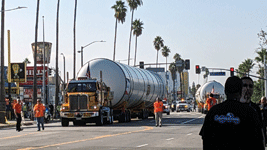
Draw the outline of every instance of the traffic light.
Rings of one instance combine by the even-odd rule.
[[[185,69],[188,70],[190,69],[190,61],[191,60],[187,59],[185,61]]]
[[[234,76],[234,68],[232,66],[230,69],[230,76]]]
[[[196,65],[195,70],[196,70],[196,74],[200,74],[201,71],[199,65]]]
[[[144,69],[144,62],[142,61],[139,62],[139,67],[142,69]]]

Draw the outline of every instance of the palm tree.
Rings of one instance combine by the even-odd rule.
[[[249,75],[249,74],[254,66],[255,65],[253,61],[254,60],[252,60],[248,58],[249,59],[247,59],[239,65],[238,70],[237,68],[238,75],[239,77],[243,77],[244,76]]]
[[[25,58],[23,62],[27,64],[30,64],[31,63],[28,58]]]
[[[165,58],[166,56],[166,72],[167,70],[167,57],[169,56],[170,50],[168,46],[164,46],[162,49],[162,54]]]
[[[142,0],[127,0],[128,4],[130,8],[130,11],[132,11],[131,24],[130,36],[129,41],[129,46],[128,61],[128,65],[131,65],[129,64],[130,62],[130,54],[131,42],[131,38],[133,27],[133,18],[134,10],[136,10],[139,5],[140,7],[143,3]]]
[[[126,12],[127,10],[125,5],[123,4],[125,3],[120,0],[115,2],[117,3],[111,7],[111,8],[115,10],[115,14],[114,17],[116,18],[115,25],[115,31],[114,44],[114,48],[113,61],[115,61],[115,55],[116,43],[117,27],[117,22],[121,23],[120,22],[123,24],[125,22]]]
[[[166,89],[167,93],[166,93],[168,97],[168,88],[167,75],[167,57],[169,56],[170,50],[168,46],[164,46],[162,49],[162,54],[165,58],[166,56],[166,76],[165,74],[166,78]]]
[[[169,69],[171,73],[171,75],[173,82],[173,89],[174,101],[175,99],[175,90],[176,92],[175,88],[175,84],[176,76],[177,68],[175,63],[171,63],[169,66]]]
[[[267,52],[265,48],[261,48],[261,50],[256,52],[258,55],[259,56],[255,57],[255,60],[256,62],[264,64],[264,57],[267,57]]]
[[[164,40],[159,36],[158,36],[154,39],[153,44],[154,42],[154,46],[157,51],[156,68],[158,64],[158,51],[164,46],[164,42],[163,44]]]
[[[57,11],[56,26],[56,86],[55,95],[57,95],[58,95],[59,91],[59,85],[58,76],[59,78],[58,71],[58,44],[59,46],[58,41],[59,33],[58,35],[59,29],[59,10],[60,0],[58,0],[57,7]],[[76,51],[75,46],[76,48],[75,43],[75,28],[76,16],[77,0],[75,2],[75,9],[74,24],[74,77],[73,77],[75,80],[75,61],[76,63],[75,57],[76,59],[75,54]],[[53,110],[56,110],[57,107],[59,102],[59,97],[57,96],[55,98],[55,109]],[[57,111],[53,111],[55,112]]]
[[[73,33],[74,47],[74,56],[73,54],[74,58],[73,61],[74,59],[73,68],[73,79],[75,79],[75,75],[76,69],[75,70],[76,66],[76,19],[77,5],[77,0],[75,0],[75,4],[74,15],[74,20]]]
[[[141,35],[142,33],[143,28],[142,25],[143,27],[143,22],[139,20],[136,19],[133,23],[132,25],[133,27],[133,33],[136,37],[135,48],[135,52],[134,63],[134,67],[136,64],[136,60],[137,46],[137,37]]]
[[[180,79],[180,85],[182,93],[183,93],[183,89],[182,86],[183,88],[182,84],[183,85],[181,81],[182,79],[182,73],[184,69],[184,60],[182,59],[180,54],[176,53],[173,58],[175,61],[175,62],[180,61],[182,61],[182,66],[178,66],[177,69],[178,73],[179,71]]]

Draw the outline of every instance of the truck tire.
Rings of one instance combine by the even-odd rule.
[[[97,117],[96,124],[98,126],[102,126],[104,123],[102,111],[102,109],[100,109],[99,112],[99,116]]]
[[[68,119],[62,118],[61,119],[61,123],[63,127],[69,126],[69,122]]]

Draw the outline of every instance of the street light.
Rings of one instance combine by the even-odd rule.
[[[63,53],[60,54],[63,56],[64,66],[64,86],[63,86],[65,90],[65,57]]]
[[[23,8],[27,8],[25,7],[20,7],[13,9],[5,10],[5,0],[2,0],[1,14],[1,43],[0,41],[1,47],[1,53],[0,51],[1,57],[1,64],[0,62],[1,68],[0,66],[1,77],[0,96],[0,123],[4,123],[6,122],[5,119],[5,90],[4,73],[4,33],[5,15],[5,11],[10,11]]]
[[[102,40],[100,41],[94,41],[84,46],[81,46],[81,50],[77,52],[80,53],[81,53],[81,68],[83,65],[83,48],[84,48],[94,43],[99,42],[107,42]]]

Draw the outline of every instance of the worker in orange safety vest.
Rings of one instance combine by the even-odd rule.
[[[207,97],[208,112],[211,108],[212,107],[215,105],[216,105],[217,102],[215,98],[214,98],[212,93],[211,92],[208,99]]]
[[[156,102],[154,102],[154,109],[155,117],[156,127],[159,126],[161,127],[162,125],[162,120],[163,106],[164,108],[163,103],[159,97],[157,97],[156,100]]]
[[[37,103],[34,107],[34,113],[37,121],[37,125],[38,129],[37,131],[40,131],[40,123],[42,126],[43,131],[44,129],[44,120],[45,106],[42,104],[40,98],[39,100],[38,98]]]

